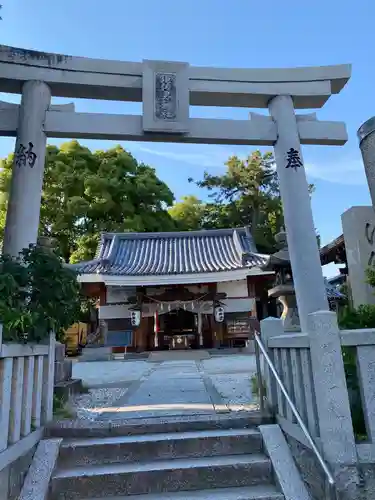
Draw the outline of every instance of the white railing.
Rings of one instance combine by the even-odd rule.
[[[319,424],[317,412],[317,404],[312,371],[309,335],[300,333],[289,333],[268,338],[266,344],[267,351],[277,371],[298,411],[312,436],[319,442]],[[341,346],[354,348],[355,352],[357,378],[366,429],[366,434],[361,442],[357,442],[356,446],[359,459],[375,463],[375,329],[358,329],[356,330],[340,330],[340,337]],[[300,434],[297,428],[295,418],[287,404],[280,388],[272,378],[266,376],[267,394],[267,399],[282,428],[300,440]]]
[[[51,334],[47,342],[39,344],[23,344],[2,342],[2,328],[0,324],[0,470],[20,456],[38,442],[43,433],[44,425],[53,418],[54,361],[55,357],[55,335]]]

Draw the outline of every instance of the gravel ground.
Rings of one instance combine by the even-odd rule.
[[[128,389],[126,388],[100,388],[98,389],[89,389],[88,393],[75,396],[70,402],[69,406],[76,415],[77,418],[87,420],[94,420],[98,417],[98,413],[91,411],[93,409],[104,408],[116,406],[116,402],[122,398],[126,393]]]
[[[257,398],[252,391],[251,374],[245,373],[238,373],[234,374],[222,374],[210,375],[210,378],[215,388],[222,398],[224,404],[228,405],[232,411],[239,411],[247,409],[257,404]]]
[[[227,355],[229,356],[215,357],[202,361],[202,365],[204,370],[207,374],[218,374],[225,373],[225,374],[242,372],[247,374],[251,377],[254,372],[256,372],[256,363],[254,355]]]
[[[73,378],[81,379],[85,387],[96,387],[100,386],[104,387],[109,384],[114,384],[125,385],[133,381],[140,379],[142,375],[150,369],[150,364],[145,361],[125,361],[117,360],[119,361],[77,362],[73,363]]]

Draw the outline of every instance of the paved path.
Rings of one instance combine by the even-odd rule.
[[[128,418],[137,418],[204,415],[243,410],[251,412],[257,405],[251,390],[251,377],[254,373],[255,361],[252,356],[228,356],[214,359],[197,361],[190,360],[167,361],[156,363],[149,363],[144,361],[126,362],[76,363],[73,372],[74,377],[81,376],[88,387],[96,387],[81,399],[77,406],[87,406],[89,417],[104,420],[114,420]],[[83,418],[87,418],[87,413],[82,412]]]
[[[102,413],[101,419],[111,418],[142,417],[173,416],[207,414],[212,414],[216,412],[215,404],[222,401],[212,387],[208,385],[206,380],[197,363],[193,361],[163,362],[152,367],[149,372],[145,374],[139,382],[130,387],[127,393],[118,403],[118,407],[109,412]],[[222,404],[223,408],[227,408]]]

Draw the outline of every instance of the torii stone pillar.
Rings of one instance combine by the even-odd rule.
[[[375,117],[373,117],[362,124],[357,133],[358,137],[364,165],[366,175],[371,197],[373,207],[375,207]]]
[[[275,156],[289,249],[298,306],[302,331],[308,331],[308,314],[318,311],[329,310],[314,225],[307,181],[301,151],[300,141],[292,97],[284,94],[273,98],[269,104],[269,109],[277,127],[278,139],[274,146]]]
[[[22,249],[37,242],[40,212],[40,208],[44,169],[46,144],[46,136],[44,130],[45,115],[50,104],[51,96],[50,88],[42,81],[27,81],[22,87],[22,98],[19,113],[16,145],[5,228],[4,237],[3,253],[17,256]]]

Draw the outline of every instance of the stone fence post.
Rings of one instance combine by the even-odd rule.
[[[325,458],[333,470],[339,491],[345,492],[344,498],[355,498],[358,481],[357,459],[356,446],[353,428],[341,346],[340,334],[335,313],[330,311],[318,311],[308,315],[308,332],[310,344],[311,361],[316,400],[320,439],[322,444],[322,450]]]

